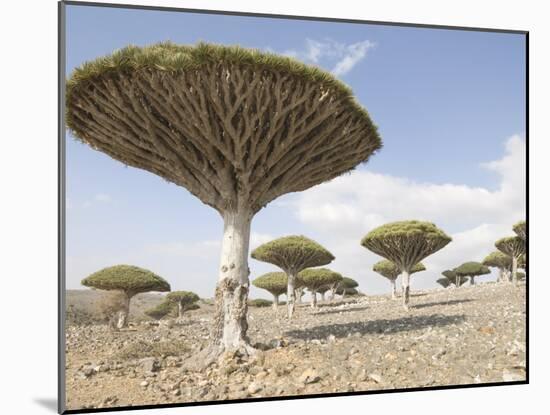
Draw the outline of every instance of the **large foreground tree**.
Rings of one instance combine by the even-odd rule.
[[[247,335],[247,300],[249,289],[248,254],[251,222],[254,215],[271,201],[284,194],[304,190],[348,172],[381,148],[381,140],[366,110],[358,104],[349,88],[328,73],[290,58],[241,48],[201,44],[190,46],[162,43],[146,47],[129,46],[85,64],[75,70],[67,82],[66,99],[66,121],[74,135],[83,142],[125,164],[149,171],[187,190],[220,213],[224,223],[218,281],[215,293],[215,310],[210,346],[203,351],[205,364],[226,351],[254,352]]]
[[[298,278],[302,281],[304,285],[310,292],[312,296],[312,300],[311,304],[312,308],[317,308],[317,298],[316,296],[320,289],[323,291],[324,287],[330,286],[339,282],[343,279],[342,275],[327,268],[310,268],[302,271],[298,274]]]
[[[288,282],[287,289],[287,300],[288,318],[291,319],[295,308],[295,291],[297,287],[296,282],[298,273],[307,268],[320,266],[329,264],[335,257],[326,249],[316,242],[304,236],[291,235],[273,240],[262,245],[257,248],[251,253],[251,257],[258,260],[276,265],[286,273]]]
[[[525,252],[525,241],[517,235],[512,237],[508,237],[502,238],[495,242],[495,245],[498,250],[511,257],[512,261],[512,267],[511,271],[512,275],[512,280],[515,285],[517,285],[517,273],[518,263],[521,259]]]
[[[470,285],[475,285],[475,277],[477,276],[489,274],[491,272],[488,267],[478,262],[473,261],[469,261],[462,264],[454,269],[455,275],[461,277],[469,277],[470,281]]]
[[[487,266],[496,268],[499,270],[499,274],[498,281],[501,282],[510,281],[512,265],[512,258],[509,256],[499,251],[494,251],[488,255],[483,259],[482,264]]]
[[[159,276],[148,270],[136,266],[126,265],[114,265],[100,270],[83,279],[80,283],[87,287],[103,290],[113,290],[120,291],[124,296],[124,302],[122,310],[120,310],[116,327],[120,329],[127,326],[131,299],[137,294],[154,291],[163,292],[170,291],[170,286],[168,282]]]
[[[390,281],[391,287],[391,291],[392,299],[395,299],[397,297],[396,292],[396,281],[398,277],[401,273],[401,269],[390,260],[381,260],[373,265],[373,271],[381,275]],[[411,276],[414,273],[424,271],[426,270],[425,266],[421,263],[419,263],[414,265],[410,271]]]
[[[271,272],[262,275],[252,281],[252,284],[258,288],[263,289],[269,292],[273,297],[273,308],[277,309],[279,302],[279,297],[287,292],[288,280],[287,275],[283,272]]]
[[[376,228],[367,234],[361,241],[361,245],[373,252],[393,262],[399,268],[402,273],[403,301],[403,307],[408,310],[410,290],[410,277],[411,271],[415,265],[428,256],[440,250],[450,242],[451,238],[438,228],[432,223],[413,220],[411,221],[402,221],[389,223]]]

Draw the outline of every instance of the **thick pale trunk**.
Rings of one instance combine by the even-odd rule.
[[[346,289],[344,288],[342,292],[342,301],[345,297],[346,293]]]
[[[397,298],[396,281],[395,279],[390,281],[391,283],[391,293],[392,299],[396,299]]]
[[[475,285],[475,278],[474,276],[470,276],[470,285]]]
[[[126,293],[124,293],[124,304],[122,309],[118,312],[117,321],[116,325],[117,329],[121,329],[127,327],[128,323],[129,309],[131,296]]]
[[[252,216],[247,210],[239,212],[227,212],[223,215],[224,219],[224,231],[222,244],[219,277],[215,293],[215,312],[211,340],[211,347],[214,355],[227,351],[237,350],[241,348],[251,349],[247,335],[248,326],[247,321],[249,282],[248,253],[249,249],[250,227]]]
[[[311,302],[311,306],[312,308],[316,308],[317,306],[317,293],[314,291],[312,291],[311,294],[312,298]]]
[[[273,294],[273,306],[274,310],[277,310],[279,303],[279,295],[277,295]]]
[[[294,272],[290,272],[286,275],[288,275],[287,294],[287,308],[288,320],[292,319],[293,313],[294,315],[295,305],[295,283],[296,277]]]
[[[512,259],[512,278],[513,284],[517,286],[518,285],[517,272],[517,264],[518,262],[516,257],[514,256]]]
[[[403,306],[405,310],[409,310],[409,306],[410,284],[410,273],[407,271],[403,271],[402,276],[403,301]]]
[[[179,302],[178,303],[178,319],[182,319],[183,317],[184,312],[184,308],[183,303]]]
[[[505,274],[505,270],[502,268],[500,268],[498,277],[497,282],[501,283],[504,282]]]
[[[456,276],[455,279],[455,286],[457,289],[460,285],[460,278],[462,277]]]
[[[321,293],[321,299],[324,303],[325,299],[325,292],[321,292],[320,295]]]

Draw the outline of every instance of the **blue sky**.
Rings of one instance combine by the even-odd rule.
[[[459,239],[451,254],[434,257],[431,270],[418,275],[418,287],[430,287],[440,271],[465,256],[486,255],[492,248],[489,241],[525,215],[525,186],[521,176],[525,166],[525,45],[523,35],[325,22],[319,22],[76,6],[67,6],[67,74],[82,63],[129,44],[144,45],[166,40],[188,44],[204,41],[252,47],[290,55],[333,72],[353,89],[359,102],[368,109],[382,136],[385,147],[368,162],[350,175],[299,194],[284,196],[263,209],[252,222],[252,245],[276,236],[300,233],[315,238],[339,254],[333,266],[358,280],[365,292],[382,292],[387,289],[385,282],[368,272],[375,258],[357,248],[359,238],[380,222],[412,216],[432,220]],[[222,223],[217,213],[177,186],[146,172],[127,167],[76,141],[67,134],[67,286],[78,289],[80,279],[99,268],[125,261],[148,267],[167,278],[175,289],[190,289],[211,297],[217,276],[218,254]],[[251,261],[252,278],[273,268]]]

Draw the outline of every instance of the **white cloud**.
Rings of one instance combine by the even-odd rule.
[[[112,201],[112,199],[110,195],[102,193],[101,193],[94,195],[94,200],[98,202],[104,203],[108,203]]]
[[[314,64],[329,68],[332,73],[337,76],[343,76],[349,72],[363,59],[367,56],[368,51],[376,45],[372,41],[366,40],[350,44],[341,43],[328,39],[323,41],[319,41],[311,39],[306,39],[305,49],[301,50],[294,49],[286,50],[282,54],[299,59],[307,63]]]
[[[386,290],[383,280],[377,281],[371,270],[373,263],[379,258],[358,245],[361,237],[375,227],[387,222],[398,220],[416,219],[434,222],[453,237],[453,241],[444,249],[425,260],[429,271],[418,275],[419,287],[432,286],[436,278],[444,269],[454,267],[467,260],[480,260],[494,248],[494,241],[500,237],[512,234],[511,224],[525,218],[526,180],[526,149],[524,140],[516,135],[506,140],[505,155],[500,159],[480,166],[499,174],[500,186],[495,190],[458,184],[419,183],[409,179],[364,171],[356,171],[297,195],[292,204],[297,208],[297,217],[319,235],[320,242],[324,242],[333,252],[337,259],[331,266],[351,276],[358,276],[368,287],[377,291]]]

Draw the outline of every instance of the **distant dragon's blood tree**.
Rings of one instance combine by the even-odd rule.
[[[324,287],[337,283],[344,278],[338,273],[326,268],[309,268],[302,271],[298,274],[298,278],[302,281],[305,287],[311,292],[312,297],[311,308],[317,308],[317,300],[316,293]]]
[[[347,277],[343,277],[343,278],[337,285],[336,290],[336,294],[342,295],[342,299],[344,299],[346,294],[352,292],[352,290],[358,291],[356,289],[359,285],[357,281],[351,278]]]
[[[470,277],[470,285],[475,285],[475,277],[482,275],[490,274],[490,269],[486,266],[478,262],[470,261],[471,262],[466,262],[462,264],[458,267],[454,269],[455,275],[462,277]]]
[[[456,274],[455,270],[451,270],[446,270],[442,272],[442,275],[446,277],[449,281],[452,284],[457,288],[459,287],[468,281],[467,277],[460,276]]]
[[[82,65],[72,73],[66,85],[66,125],[79,140],[127,165],[146,170],[186,189],[221,215],[224,225],[218,281],[215,293],[215,313],[209,347],[204,349],[204,362],[210,362],[226,351],[254,352],[247,335],[247,300],[249,288],[248,254],[251,222],[254,215],[271,201],[286,193],[302,191],[352,170],[381,148],[381,140],[366,110],[358,104],[349,88],[330,74],[316,67],[305,65],[295,59],[243,48],[203,44],[192,46],[161,43],[145,47],[129,46]]]
[[[196,304],[200,299],[198,295],[192,292],[186,291],[173,291],[166,295],[166,300],[176,305],[178,312],[178,319],[182,319],[185,311],[193,304]]]
[[[423,259],[432,254],[438,251],[448,244],[452,239],[432,223],[413,220],[411,221],[403,221],[388,223],[377,228],[368,233],[361,241],[361,245],[373,252],[393,262],[399,268],[402,273],[403,301],[403,307],[408,310],[410,290],[410,276],[412,268]]]
[[[277,309],[279,302],[279,297],[287,292],[288,279],[287,275],[283,272],[269,272],[271,273],[266,273],[252,281],[252,284],[258,288],[263,289],[269,292],[273,297],[273,308]]]
[[[524,241],[526,241],[527,237],[527,231],[526,222],[524,221],[520,221],[513,226],[513,231]]]
[[[373,270],[389,280],[391,285],[391,291],[392,299],[397,299],[396,290],[396,281],[401,272],[400,268],[393,263],[392,261],[388,260],[381,260],[373,265]],[[410,275],[415,274],[413,273],[424,271],[426,270],[425,266],[421,263],[416,263],[410,271]]]
[[[144,314],[156,320],[160,320],[165,317],[171,314],[176,309],[175,304],[169,301],[165,300],[153,307],[145,311]]]
[[[448,288],[451,284],[450,280],[447,278],[440,278],[435,281],[444,288]]]
[[[512,263],[512,258],[509,256],[499,251],[494,251],[488,255],[483,259],[482,264],[487,266],[496,268],[499,270],[499,274],[498,281],[501,282],[510,281],[509,275],[511,275]]]
[[[304,269],[328,264],[334,260],[334,256],[326,249],[316,242],[304,236],[291,235],[273,240],[258,247],[251,253],[251,257],[257,260],[270,263],[282,269],[286,274],[288,278],[287,293],[287,300],[288,318],[291,319],[295,308],[295,295],[297,275]]]
[[[508,237],[502,238],[495,242],[495,245],[498,250],[511,257],[512,261],[512,267],[511,271],[512,275],[512,280],[515,286],[517,283],[517,274],[518,262],[522,257],[525,253],[525,241],[517,235],[512,237]]]
[[[100,270],[83,279],[80,283],[84,286],[97,289],[111,291],[113,290],[122,292],[124,296],[124,303],[123,308],[120,312],[116,327],[120,329],[127,326],[131,298],[138,294],[152,291],[165,292],[170,291],[170,286],[168,282],[159,276],[148,270],[136,266],[126,265],[114,265]]]

